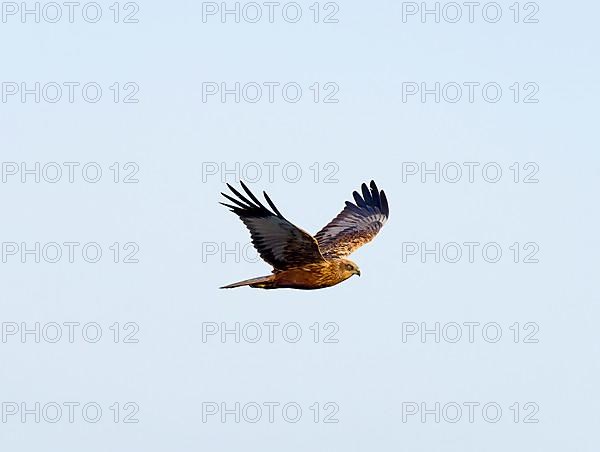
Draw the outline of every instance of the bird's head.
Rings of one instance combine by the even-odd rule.
[[[339,269],[342,274],[347,278],[349,278],[354,275],[360,276],[361,274],[359,267],[353,262],[349,260],[345,259],[339,259]]]

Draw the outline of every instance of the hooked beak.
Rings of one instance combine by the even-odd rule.
[[[355,274],[359,276],[360,278],[361,274],[360,270],[358,270],[358,268],[355,272]]]

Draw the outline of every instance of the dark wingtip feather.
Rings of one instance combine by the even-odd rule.
[[[384,191],[382,190],[381,190],[380,194],[381,202],[382,212],[388,219],[389,217],[389,207],[388,203],[387,198]]]
[[[254,202],[260,207],[264,208],[264,206],[262,204],[255,196],[250,190],[244,183],[244,182],[240,180],[240,183],[242,187],[247,194],[252,200]]]
[[[234,206],[226,203],[220,202],[218,203],[229,208],[233,211],[238,208]]]
[[[356,205],[349,201],[345,201],[345,205],[351,210],[355,212],[360,213],[360,208]]]
[[[263,191],[263,194],[270,207],[272,208],[276,215],[283,219],[284,218],[270,198],[266,192],[267,191]]]
[[[234,203],[238,206],[244,209],[249,207],[238,200],[229,195],[225,193],[221,192],[221,196],[222,195],[228,200]]]
[[[226,199],[236,205],[221,203],[232,209],[237,214],[242,217],[249,216],[254,216],[263,217],[276,215],[282,219],[285,219],[265,192],[265,198],[275,213],[272,212],[260,202],[243,181],[240,181],[240,185],[251,200],[246,197],[230,184],[226,183],[227,186],[236,197],[231,196],[225,193],[221,193]]]
[[[379,199],[379,190],[374,180],[371,180],[370,183],[370,187],[372,195],[375,200],[375,198]]]
[[[373,199],[369,190],[366,184],[364,182],[361,186],[362,193],[363,199],[364,199],[367,206],[372,205],[373,203]]]
[[[228,183],[226,183],[227,187],[242,201],[247,204],[246,208],[255,208],[256,206],[252,204],[252,202],[245,197],[241,193]]]
[[[372,195],[374,205],[380,210],[381,210],[381,201],[379,191],[374,181],[372,180],[370,184],[371,190],[371,197]]]
[[[358,207],[366,207],[366,203],[357,191],[354,191],[353,194],[354,199]]]

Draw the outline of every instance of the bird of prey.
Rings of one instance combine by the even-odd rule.
[[[227,285],[220,288],[234,288],[244,286],[267,289],[287,288],[308,290],[324,288],[336,285],[356,274],[360,276],[360,270],[355,263],[345,258],[358,248],[372,240],[382,227],[389,217],[389,207],[384,191],[379,191],[374,181],[370,182],[370,190],[364,182],[361,187],[362,195],[353,191],[354,203],[346,201],[344,209],[329,223],[314,236],[299,228],[286,219],[279,211],[267,194],[263,192],[265,199],[272,210],[265,207],[254,195],[243,182],[239,182],[247,197],[227,183],[234,196],[221,193],[232,204],[220,202],[238,216],[250,231],[253,244],[262,258],[274,268],[271,275],[258,277]]]

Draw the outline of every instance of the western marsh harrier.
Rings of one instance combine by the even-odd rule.
[[[384,191],[379,191],[374,181],[370,182],[370,190],[364,182],[361,187],[362,195],[354,190],[353,195],[356,204],[346,201],[346,206],[336,217],[313,237],[308,233],[289,222],[278,210],[267,194],[263,192],[265,198],[272,211],[266,208],[253,194],[244,183],[240,182],[248,198],[227,183],[227,185],[235,197],[221,193],[232,204],[222,203],[238,216],[250,231],[253,245],[265,261],[274,267],[271,275],[258,277],[227,285],[221,288],[232,288],[244,286],[267,289],[288,288],[311,290],[333,286],[356,274],[360,276],[360,270],[355,263],[345,258],[358,248],[372,240],[390,216],[388,204]]]

